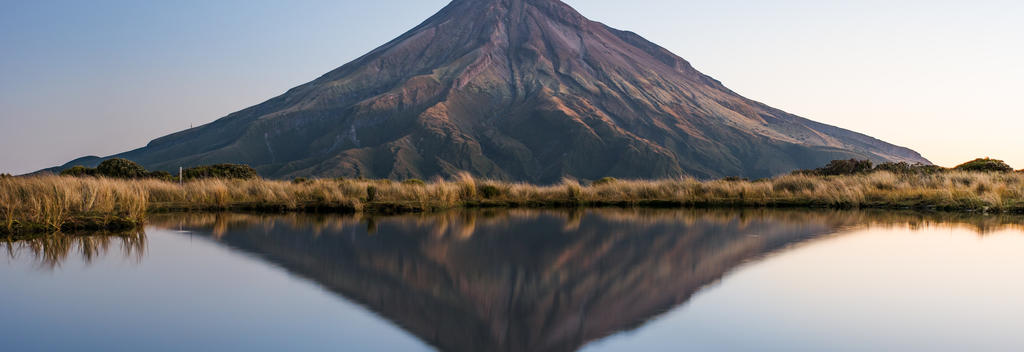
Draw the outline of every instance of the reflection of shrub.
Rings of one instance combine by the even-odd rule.
[[[605,177],[600,179],[596,180],[591,183],[591,186],[599,186],[613,184],[619,181],[619,180],[613,177]]]
[[[954,167],[956,170],[974,172],[1011,172],[1014,170],[1003,161],[989,158],[979,158]]]
[[[75,166],[65,170],[60,173],[60,175],[65,176],[80,177],[93,176],[97,176],[96,169],[84,167],[85,166]]]
[[[99,175],[112,178],[118,178],[131,179],[146,178],[149,176],[149,172],[142,166],[130,160],[119,158],[104,161],[96,167],[96,171]]]
[[[187,179],[206,179],[210,178],[219,179],[254,179],[259,177],[258,173],[251,167],[247,165],[231,164],[216,164],[218,165],[201,166],[189,168],[184,170],[184,177]]]

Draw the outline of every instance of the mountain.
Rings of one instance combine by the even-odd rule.
[[[645,211],[604,210],[569,213],[551,212],[463,212],[434,217],[408,216],[359,219],[354,217],[296,217],[289,219],[232,214],[199,214],[185,221],[173,216],[166,224],[154,218],[156,226],[189,231],[190,235],[215,239],[217,243],[239,250],[318,284],[326,290],[368,308],[442,351],[575,351],[586,344],[620,332],[632,330],[685,303],[703,288],[714,284],[737,267],[794,246],[857,224],[858,213],[762,211],[728,212],[702,211]]]
[[[178,167],[227,162],[250,164],[266,177],[288,178],[301,176],[395,178],[427,178],[467,171],[477,176],[546,183],[570,176],[587,180],[608,176],[624,178],[652,178],[688,175],[700,178],[730,176],[767,177],[797,169],[818,167],[834,159],[858,158],[885,161],[929,162],[916,152],[857,133],[805,119],[742,97],[692,67],[687,61],[633,33],[617,30],[590,20],[559,0],[456,0],[415,28],[352,62],[270,100],[202,126],[156,139],[143,148],[112,156],[132,159],[151,169],[176,171]],[[103,159],[86,159],[84,165],[91,166]]]

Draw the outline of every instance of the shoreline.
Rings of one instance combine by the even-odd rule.
[[[509,204],[502,202],[488,202],[474,203],[452,208],[424,208],[417,205],[386,203],[368,205],[361,211],[311,205],[294,209],[286,209],[279,206],[235,206],[200,209],[184,207],[162,206],[147,212],[147,216],[157,217],[176,214],[213,215],[225,213],[255,215],[285,215],[289,214],[320,215],[328,214],[340,215],[388,216],[443,214],[455,210],[523,210],[554,211],[603,210],[688,210],[727,211],[852,211],[875,212],[882,211],[931,217],[1008,216],[1024,215],[1024,209],[1005,210],[996,212],[973,209],[944,209],[933,207],[896,207],[881,205],[876,206],[846,207],[782,204],[759,206],[708,204],[683,205],[676,201],[654,201],[620,202],[580,205],[524,204]],[[42,225],[37,224],[25,227],[23,231],[9,232],[0,226],[0,237],[10,240],[25,240],[61,233],[67,235],[92,235],[98,233],[123,234],[139,231],[151,223],[146,219],[137,221],[121,217],[93,216],[71,216],[60,231],[53,231]],[[1019,225],[1024,225],[1024,217],[1020,217]]]
[[[996,211],[968,208],[954,208],[930,206],[914,207],[883,205],[852,207],[845,207],[825,205],[779,203],[764,205],[740,205],[727,203],[687,203],[675,200],[645,200],[641,201],[604,202],[589,204],[556,204],[497,202],[475,202],[452,208],[433,207],[416,204],[386,203],[368,204],[360,211],[349,208],[313,204],[290,209],[284,205],[238,205],[225,207],[195,208],[184,206],[158,206],[145,215],[238,213],[262,215],[287,214],[320,214],[390,216],[412,214],[433,214],[456,210],[486,210],[490,209],[505,210],[590,210],[594,209],[673,210],[801,210],[899,211],[931,215],[937,214],[956,215],[1024,215],[1024,208]],[[148,224],[146,220],[139,221],[123,217],[88,215],[71,215],[57,232],[42,224],[29,223],[12,231],[0,226],[0,236],[16,240],[48,235],[54,233],[77,234],[100,232],[120,233],[139,230]]]
[[[614,180],[587,185],[571,180],[547,186],[477,179],[464,175],[451,180],[438,180],[428,183],[416,180],[407,181],[331,179],[291,181],[206,179],[180,184],[158,180],[129,180],[91,177],[39,176],[0,179],[0,236],[20,236],[59,231],[122,231],[144,227],[147,214],[175,212],[210,212],[233,211],[269,213],[301,212],[305,213],[374,214],[428,213],[463,208],[529,208],[544,209],[611,208],[749,209],[764,208],[793,209],[871,209],[980,214],[1024,214],[1024,174],[1014,173],[952,171],[934,174],[899,174],[883,171],[864,174],[836,176],[789,175],[757,181],[735,180],[702,181],[683,179],[643,181]]]

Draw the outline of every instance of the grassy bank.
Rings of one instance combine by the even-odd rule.
[[[429,211],[462,207],[568,207],[591,206],[705,207],[905,208],[979,212],[1024,212],[1024,174],[1011,172],[973,172],[953,171],[930,174],[899,174],[882,172],[842,176],[792,175],[757,181],[734,180],[702,181],[683,179],[648,181],[628,181],[606,180],[589,186],[570,180],[549,186],[481,180],[466,176],[426,183],[415,181],[399,182],[363,180],[303,180],[296,182],[261,180],[198,180],[181,185],[156,179],[127,180],[87,177],[48,176],[0,178],[0,233],[11,235],[36,232],[131,228],[143,222],[147,213],[166,211],[250,210],[257,211],[384,212]]]

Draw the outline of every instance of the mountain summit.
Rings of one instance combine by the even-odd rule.
[[[701,178],[728,176],[763,177],[821,165],[830,160],[851,158],[929,163],[916,152],[857,133],[805,119],[742,97],[692,67],[687,61],[633,33],[617,30],[589,20],[559,0],[456,0],[415,28],[352,62],[270,100],[202,126],[154,140],[143,148],[113,156],[132,159],[151,169],[176,170],[180,166],[232,162],[252,165],[264,176],[278,178],[303,176],[393,178],[426,178],[466,171],[481,177],[551,183],[567,175],[588,180],[602,177],[651,178],[689,175]],[[98,163],[102,158],[78,159],[79,163]]]

